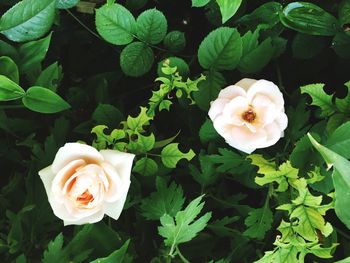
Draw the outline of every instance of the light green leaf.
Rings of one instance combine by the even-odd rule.
[[[147,157],[144,157],[142,158],[136,162],[133,168],[133,171],[145,176],[151,176],[157,173],[158,169],[158,167],[157,163],[153,160]]]
[[[328,165],[329,167],[334,166],[334,171],[332,176],[335,189],[335,211],[340,220],[350,229],[350,211],[348,207],[350,196],[350,176],[349,172],[350,166],[350,162],[346,159],[340,155],[332,151],[318,143],[309,133],[308,135],[310,140],[313,145],[320,153]]]
[[[171,216],[175,216],[182,207],[184,203],[185,199],[183,194],[183,190],[181,186],[174,183],[171,183],[168,187],[165,180],[157,176],[156,181],[156,185],[157,191],[152,193],[149,197],[143,199],[140,206],[142,215],[149,220],[159,220],[162,216],[166,214]]]
[[[232,28],[226,27],[221,27],[211,32],[202,42],[199,47],[198,52],[198,59],[200,64],[204,69],[219,70],[231,70],[235,69],[239,62],[242,54],[242,41],[240,35],[237,30]]]
[[[216,1],[220,8],[220,10],[222,17],[222,23],[224,23],[228,20],[236,13],[240,6],[242,2],[242,0],[216,0]]]
[[[137,20],[137,35],[139,39],[148,43],[153,44],[157,44],[161,42],[164,38],[167,32],[167,22],[166,18],[163,13],[156,9],[149,9],[140,14]]]
[[[165,48],[172,52],[179,52],[183,50],[185,48],[186,44],[185,34],[183,32],[177,31],[170,31],[165,37],[163,41]]]
[[[91,133],[93,133],[97,136],[93,143],[93,146],[99,150],[101,149],[105,149],[109,146],[114,146],[115,142],[119,140],[125,138],[126,134],[123,130],[119,129],[115,129],[108,135],[103,131],[108,128],[106,125],[97,125],[92,129]]]
[[[25,95],[22,99],[23,104],[29,109],[37,112],[44,113],[54,113],[62,111],[70,108],[70,105],[58,95],[52,91],[48,89],[38,86],[34,86],[27,90]]]
[[[1,17],[0,22],[0,32],[6,36],[9,39],[16,42],[21,42],[33,40],[37,38],[41,37],[48,32],[52,25],[54,21],[55,13],[55,0],[23,0],[11,8]]]
[[[138,77],[143,75],[148,72],[151,68],[153,64],[154,60],[154,55],[152,49],[144,43],[140,42],[134,42],[125,47],[122,51],[120,57],[120,65],[122,70],[126,75],[134,77]]]
[[[346,258],[342,260],[334,262],[335,263],[350,263],[350,257],[349,257],[347,258]]]
[[[33,68],[37,67],[39,63],[41,63],[44,59],[49,48],[49,47],[51,40],[51,35],[53,34],[49,34],[49,35],[42,39],[37,40],[26,43],[20,46],[19,51],[20,59],[19,66],[22,72],[25,73],[29,72],[34,69]]]
[[[133,41],[136,27],[135,19],[131,13],[126,8],[121,5],[117,4],[113,4],[109,5],[107,4],[96,10],[96,28],[99,34],[108,42],[117,45],[124,45],[128,44]]]
[[[73,7],[80,1],[78,0],[56,0],[56,8],[63,9],[68,9]]]
[[[168,145],[161,151],[161,158],[164,165],[169,168],[175,168],[177,164],[180,160],[184,158],[188,160],[189,162],[195,155],[195,154],[191,148],[187,153],[185,153],[181,152],[178,148],[178,143],[172,143]]]
[[[306,93],[311,96],[312,100],[311,106],[312,105],[314,105],[320,107],[322,111],[322,116],[328,116],[334,113],[335,108],[333,105],[332,100],[332,96],[327,94],[327,93],[323,90],[324,84],[319,83],[321,84],[312,84],[301,87],[301,93]]]
[[[141,106],[139,115],[137,117],[133,117],[129,116],[127,118],[126,124],[128,128],[134,131],[141,132],[143,131],[143,127],[144,125],[148,125],[150,120],[154,119],[152,118],[147,115],[147,108]]]
[[[203,196],[200,196],[192,201],[183,211],[179,211],[174,218],[167,214],[164,215],[160,218],[161,226],[157,228],[160,235],[165,238],[165,245],[169,246],[174,247],[179,244],[187,242],[191,240],[201,231],[205,228],[207,224],[211,217],[211,212],[209,212],[204,215],[196,220],[198,216],[203,208],[205,202],[201,202]]]
[[[192,7],[202,7],[206,5],[211,1],[209,0],[192,0]]]
[[[17,84],[8,78],[2,75],[0,75],[0,101],[5,101],[14,100],[22,97],[25,95],[25,91]]]
[[[4,75],[5,76],[14,82],[18,84],[19,82],[19,75],[18,68],[16,64],[11,58],[6,56],[2,56],[1,58],[0,56],[0,75]]]
[[[346,97],[342,99],[336,98],[335,103],[336,107],[340,110],[339,111],[348,115],[349,112],[350,114],[350,81],[349,81],[344,84],[346,86],[347,90],[347,95]]]
[[[247,226],[247,230],[245,230],[243,234],[248,237],[253,238],[257,238],[255,239],[262,240],[265,236],[266,232],[271,229],[273,221],[273,215],[269,206],[268,202],[266,202],[264,206],[261,208],[255,209],[249,212],[248,216],[245,220],[245,225]]]
[[[132,262],[128,255],[126,253],[128,249],[130,241],[130,239],[124,243],[122,247],[116,250],[107,257],[103,258],[100,258],[90,262],[91,263],[117,263],[115,262],[122,263],[130,263]]]

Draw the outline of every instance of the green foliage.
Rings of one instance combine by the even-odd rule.
[[[164,165],[169,168],[175,168],[178,162],[182,159],[187,159],[189,162],[195,155],[195,153],[190,149],[187,153],[181,152],[178,148],[178,143],[172,143],[163,148],[161,152],[161,159]]]
[[[232,28],[226,27],[221,27],[211,32],[202,42],[199,47],[198,52],[198,59],[200,64],[204,69],[219,70],[233,70],[238,64],[242,55],[242,40],[237,30]]]
[[[63,9],[68,9],[73,7],[80,1],[78,0],[56,0],[56,8]]]
[[[18,42],[23,42],[33,40],[43,36],[48,32],[52,25],[54,21],[55,13],[55,0],[44,0],[40,1],[32,0],[22,0],[17,4],[7,11],[0,19],[0,32],[6,36],[10,40]]]
[[[130,241],[131,240],[127,240],[122,247],[117,250],[116,250],[108,256],[104,258],[100,258],[93,261],[90,263],[110,263],[117,262],[124,263],[128,263],[132,262],[132,258],[129,257],[126,253],[128,249]]]
[[[318,6],[314,4],[306,2],[292,2],[287,5],[280,14],[281,21],[285,26],[302,33],[313,35],[317,35],[330,36],[335,35],[338,30],[338,22],[335,17]]]
[[[174,52],[178,52],[182,51],[185,48],[186,44],[186,40],[185,35],[183,32],[179,31],[170,31],[165,37],[163,43],[164,41],[164,45],[169,51]]]
[[[136,22],[133,16],[126,8],[119,4],[105,4],[105,5],[96,10],[96,28],[98,32],[103,38],[103,39],[112,44],[119,45],[123,45],[128,44],[133,41],[136,28]]]
[[[134,166],[133,171],[145,176],[151,176],[156,174],[158,170],[158,164],[152,159],[147,157],[143,157],[136,162]]]
[[[230,19],[236,13],[242,2],[242,0],[216,0],[216,1],[220,8],[220,10],[222,17],[222,23],[224,23]]]
[[[6,56],[2,56],[1,58],[0,56],[0,75],[2,75],[6,77],[14,82],[18,84],[19,82],[19,73],[18,68],[16,64],[11,58]]]
[[[138,16],[137,21],[137,29],[136,33],[139,39],[148,43],[153,44],[157,44],[161,42],[164,38],[167,32],[167,21],[163,13],[155,9],[151,9],[145,11]]]
[[[200,232],[207,226],[207,224],[211,217],[211,212],[208,212],[202,216],[196,219],[202,210],[205,203],[201,201],[204,196],[200,196],[192,201],[184,210],[180,211],[173,217],[167,214],[163,215],[160,219],[161,225],[158,229],[160,235],[165,238],[165,245],[171,247],[169,254],[171,256],[173,256],[173,252],[175,247],[179,244],[187,242],[193,239]]]
[[[40,86],[48,88],[53,91],[56,92],[59,85],[63,77],[62,68],[57,62],[55,62],[42,71],[38,77],[35,84],[36,86]]]
[[[143,75],[147,73],[151,68],[153,64],[154,60],[154,55],[152,49],[142,42],[134,42],[125,47],[122,51],[120,57],[120,64],[121,68],[126,75],[134,77],[138,77]]]
[[[140,208],[142,214],[146,219],[151,220],[159,220],[162,216],[166,214],[174,217],[181,209],[183,205],[185,200],[182,187],[172,182],[168,187],[165,180],[157,177],[156,182],[156,187],[157,191],[150,194],[150,196],[142,200]]]
[[[192,6],[195,7],[202,7],[206,5],[211,1],[209,0],[192,0]]]
[[[57,237],[48,244],[48,248],[47,249],[44,253],[42,262],[44,263],[57,262],[64,262],[67,260],[66,257],[67,256],[62,249],[63,247],[63,236],[61,232]]]
[[[0,100],[3,101],[14,100],[20,98],[21,98],[25,95],[25,91],[18,85],[10,79],[5,76],[1,75],[0,76]]]

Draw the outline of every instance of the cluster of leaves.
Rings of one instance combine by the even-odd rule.
[[[350,144],[350,82],[340,83],[349,79],[350,37],[350,1],[313,2],[220,0],[149,1],[145,0],[98,1],[94,0],[2,0],[0,10],[4,12],[0,19],[0,89],[0,118],[0,166],[6,167],[0,189],[0,254],[4,262],[219,262],[332,262],[348,256],[350,217],[348,206],[350,183],[349,172]],[[109,148],[136,154],[130,191],[121,218],[115,222],[106,218],[94,225],[64,227],[53,215],[36,171],[51,163],[58,148],[68,141],[92,141],[95,148],[102,149]],[[277,145],[248,156],[228,147],[206,116],[212,100],[216,98],[221,89],[243,77],[264,78],[278,83],[284,94],[289,125],[285,135]],[[78,14],[84,6],[96,6],[95,15]],[[310,96],[312,108],[305,105]],[[179,163],[182,158],[192,162]],[[338,90],[347,94],[339,97]],[[187,151],[179,150],[186,145]],[[37,113],[56,113],[43,115]]]

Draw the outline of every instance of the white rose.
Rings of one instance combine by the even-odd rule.
[[[117,220],[122,211],[130,184],[130,174],[134,155],[113,150],[104,150],[98,151],[94,148],[90,146],[78,143],[68,143],[59,149],[52,164],[39,172],[39,174],[44,184],[48,199],[54,213],[58,217],[63,220],[65,225],[76,224],[94,223],[101,220],[105,214]]]
[[[265,80],[256,80],[245,78],[233,85],[229,86],[221,90],[217,99],[212,102],[208,113],[210,118],[213,122],[214,127],[219,134],[224,138],[229,145],[246,153],[250,153],[259,148],[264,148],[275,144],[284,134],[288,121],[286,114],[284,112],[284,101],[283,96],[278,87],[272,82]]]

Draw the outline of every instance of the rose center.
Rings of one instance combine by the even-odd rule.
[[[251,109],[250,109],[246,111],[242,114],[242,119],[250,123],[252,123],[256,118],[256,113]]]
[[[86,191],[76,198],[77,202],[82,203],[80,204],[86,205],[94,200],[94,199],[93,195],[88,191],[90,190],[86,190]]]

